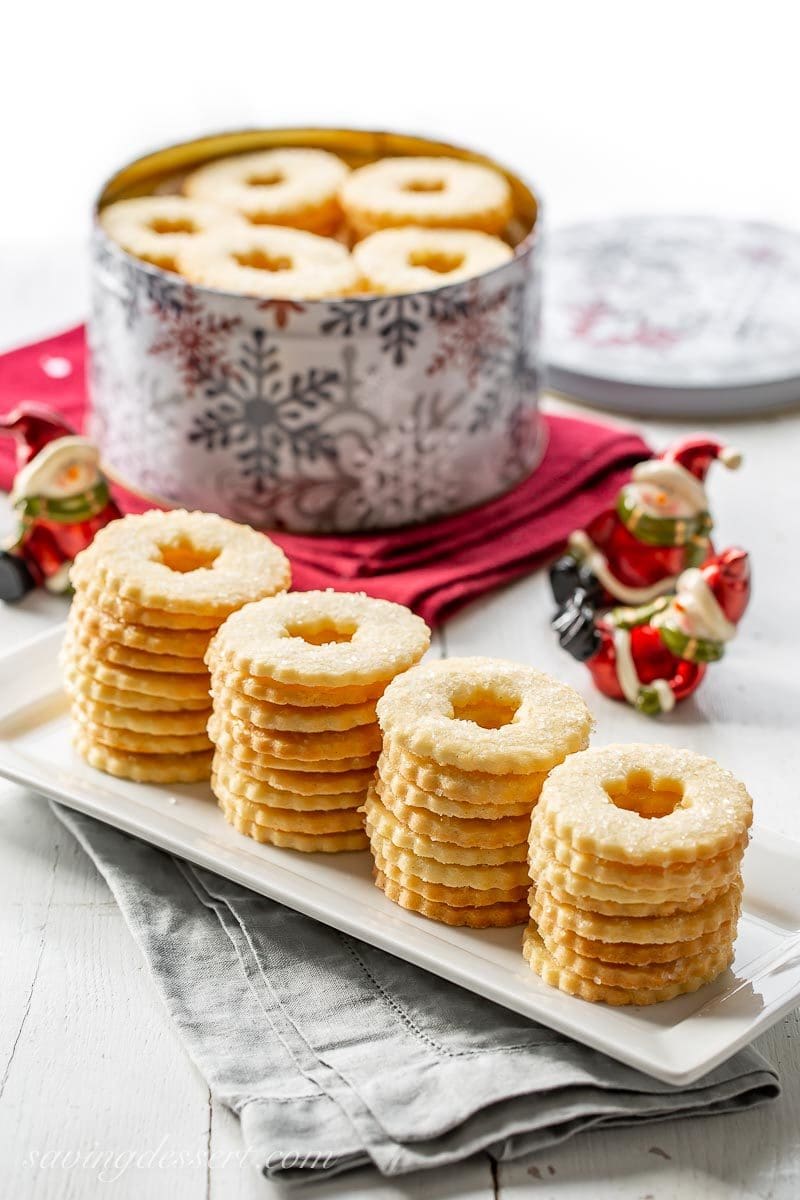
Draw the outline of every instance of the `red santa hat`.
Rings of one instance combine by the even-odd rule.
[[[22,469],[47,445],[55,440],[75,434],[75,430],[61,420],[59,416],[43,406],[30,402],[22,404],[4,416],[0,416],[0,429],[8,432],[15,438],[17,445],[17,470]]]
[[[746,551],[738,547],[731,547],[712,557],[701,569],[704,580],[715,601],[725,618],[733,624],[738,624],[746,610],[750,597],[750,576],[749,557]]]
[[[681,441],[666,449],[660,457],[640,463],[633,470],[632,477],[634,481],[651,483],[681,497],[698,513],[708,511],[708,502],[703,484],[711,463],[717,460],[730,469],[736,469],[742,461],[740,453],[705,435],[697,435]]]
[[[711,463],[717,460],[729,469],[736,469],[741,465],[742,459],[740,452],[730,447],[725,446],[717,440],[706,435],[698,435],[683,440],[668,448],[662,455],[663,461],[678,463],[700,481],[704,481]]]

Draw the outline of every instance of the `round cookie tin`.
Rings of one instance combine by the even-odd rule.
[[[511,488],[538,465],[545,440],[538,412],[538,333],[540,298],[540,204],[522,180],[471,151],[418,137],[366,131],[283,129],[220,134],[163,149],[131,163],[108,180],[96,202],[93,238],[89,433],[100,446],[109,475],[157,503],[203,509],[261,527],[316,532],[386,528],[420,522],[475,505]],[[252,297],[191,285],[179,276],[131,257],[108,239],[95,218],[104,205],[133,195],[178,192],[183,174],[204,162],[229,154],[289,145],[330,149],[355,167],[385,155],[445,155],[496,166],[508,178],[514,198],[514,259],[473,279],[417,294],[356,296],[303,302]]]

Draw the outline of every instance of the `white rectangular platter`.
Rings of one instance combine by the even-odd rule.
[[[404,959],[669,1083],[690,1083],[745,1045],[800,1002],[800,844],[757,830],[745,857],[744,907],[732,970],[694,995],[644,1009],[617,1009],[572,998],[544,985],[530,970],[521,955],[521,929],[474,931],[437,924],[392,905],[372,884],[369,853],[306,855],[254,843],[227,826],[206,785],[148,786],[115,779],[89,768],[72,752],[66,702],[59,676],[57,657],[63,629],[41,636],[0,659],[0,774]]]

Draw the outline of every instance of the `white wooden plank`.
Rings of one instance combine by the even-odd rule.
[[[780,1063],[785,1092],[778,1103],[742,1115],[691,1119],[644,1127],[587,1133],[567,1143],[520,1162],[500,1165],[498,1174],[501,1200],[684,1200],[797,1200],[800,1151],[796,1140],[800,1114],[800,1053],[797,1039],[800,1026],[796,1012],[758,1041],[757,1046],[766,1056]]]
[[[491,1167],[486,1156],[477,1156],[465,1163],[439,1170],[419,1172],[386,1180],[374,1169],[357,1170],[327,1181],[313,1184],[313,1200],[357,1200],[361,1197],[368,1197],[372,1200],[428,1200],[431,1196],[443,1200],[496,1200]],[[243,1150],[238,1119],[228,1110],[215,1103],[213,1110],[211,1145],[212,1151],[212,1168],[209,1174],[209,1200],[285,1200],[287,1190],[279,1184],[266,1181],[249,1161],[242,1163]]]
[[[189,1061],[156,994],[146,968],[111,897],[88,860],[39,799],[22,793],[5,797],[1,810],[19,836],[2,842],[3,920],[16,908],[23,913],[24,933],[18,944],[2,939],[11,948],[8,973],[15,986],[3,989],[3,1028],[12,1046],[4,1045],[5,1081],[0,1108],[0,1153],[3,1159],[4,1194],[64,1199],[101,1193],[105,1180],[122,1200],[147,1195],[190,1200],[205,1195],[206,1168],[148,1166],[149,1156],[205,1145],[209,1120],[208,1090]],[[20,904],[10,903],[15,875],[20,889]],[[41,883],[39,900],[29,895]]]

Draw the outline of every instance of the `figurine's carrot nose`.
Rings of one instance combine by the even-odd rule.
[[[66,469],[65,474],[68,481],[73,482],[80,477],[81,469],[78,465],[72,465]]]
[[[656,504],[660,506],[664,506],[668,502],[669,498],[668,494],[664,491],[660,491],[656,493],[655,500]]]

